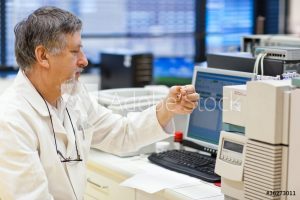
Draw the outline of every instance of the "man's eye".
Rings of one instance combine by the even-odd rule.
[[[76,54],[80,53],[79,52],[78,50],[74,50],[72,51],[71,52],[71,53]]]

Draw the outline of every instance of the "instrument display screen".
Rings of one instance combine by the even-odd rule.
[[[243,153],[243,147],[244,147],[243,145],[232,142],[225,140],[223,146],[223,148],[229,150],[240,153]]]

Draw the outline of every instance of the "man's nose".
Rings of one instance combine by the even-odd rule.
[[[84,52],[82,51],[84,50],[81,50],[80,55],[78,62],[78,66],[80,67],[84,67],[83,68],[87,66],[88,65],[88,61],[86,56]]]

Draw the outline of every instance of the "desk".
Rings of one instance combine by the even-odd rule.
[[[138,156],[126,158],[122,158],[96,150],[91,149],[90,155],[87,168],[88,168],[88,172],[87,179],[88,179],[85,197],[85,200],[93,200],[97,199],[106,200],[172,200],[196,200],[200,199],[219,200],[223,200],[224,196],[219,194],[220,190],[221,189],[209,183],[204,182],[210,185],[217,191],[215,196],[201,198],[196,198],[186,194],[186,191],[190,191],[194,193],[200,190],[203,184],[194,184],[188,185],[174,189],[165,189],[157,193],[151,194],[135,189],[121,186],[118,184],[137,173],[141,172],[152,164],[148,160],[146,156],[142,157]],[[184,190],[185,194],[181,191]]]

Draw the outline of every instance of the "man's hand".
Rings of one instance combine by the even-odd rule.
[[[175,114],[189,114],[198,106],[199,94],[196,93],[193,85],[188,85],[184,86],[175,86],[171,87],[170,91],[167,97],[161,102],[157,105],[157,117],[159,122],[163,127],[167,125],[167,124]]]

